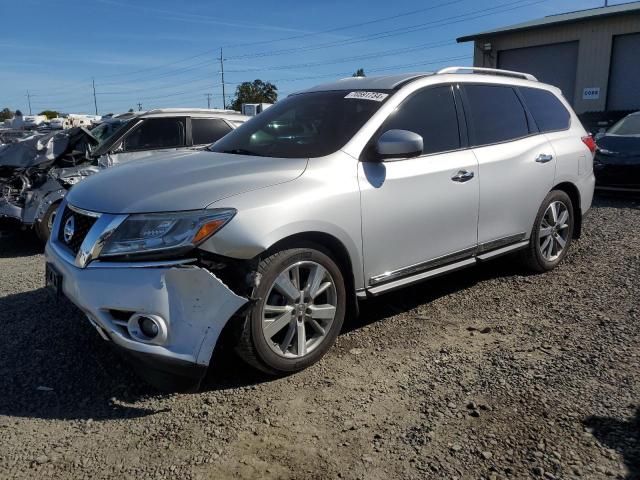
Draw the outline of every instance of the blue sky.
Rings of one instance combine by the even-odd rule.
[[[212,93],[212,106],[222,107],[219,54],[223,46],[227,97],[231,96],[237,83],[258,78],[276,83],[282,96],[318,83],[346,76],[362,66],[369,75],[408,71],[427,71],[450,65],[471,65],[472,44],[454,44],[456,37],[557,13],[601,6],[602,0],[348,0],[258,2],[253,0],[219,2],[199,0],[177,2],[169,0],[0,0],[0,18],[4,19],[0,42],[0,105],[28,112],[27,89],[31,94],[34,114],[46,108],[69,112],[94,113],[92,79],[95,79],[99,114],[125,111],[141,102],[144,109],[163,107],[207,107],[206,93]]]

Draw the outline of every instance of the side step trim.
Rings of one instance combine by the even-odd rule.
[[[518,243],[501,248],[477,255],[476,257],[479,261],[483,261],[495,258],[499,256],[507,254],[512,252],[526,247],[529,245],[529,241],[523,241]]]
[[[498,248],[494,248],[506,240],[521,239],[525,234],[520,234],[481,245],[474,256],[460,260],[460,256],[470,254],[468,249],[427,262],[376,277],[370,279],[370,286],[365,289],[361,289],[356,292],[357,297],[363,299],[368,295],[374,296],[425,280],[458,270],[525,248],[529,245],[529,240],[524,240]],[[393,276],[406,275],[396,280],[392,280]],[[494,247],[491,251],[486,251],[486,247]],[[444,265],[439,262],[453,261]],[[405,275],[413,270],[413,274]]]
[[[408,277],[407,277],[394,281],[387,282],[379,286],[369,287],[367,290],[368,293],[374,296],[378,295],[382,293],[397,289],[407,285],[455,271],[473,265],[477,262],[475,258],[471,258],[454,263],[427,271]]]

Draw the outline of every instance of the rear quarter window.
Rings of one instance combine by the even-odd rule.
[[[202,145],[214,143],[232,130],[230,126],[227,123],[220,119],[192,118],[191,122],[192,126],[193,145]]]
[[[548,91],[535,88],[521,87],[520,90],[525,102],[539,129],[542,133],[568,129],[570,125],[570,114],[562,103],[555,95]]]

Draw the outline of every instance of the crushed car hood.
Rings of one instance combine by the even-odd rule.
[[[71,189],[67,197],[69,203],[80,208],[96,212],[117,214],[193,210],[204,208],[217,201],[238,194],[290,181],[301,175],[307,164],[307,159],[261,157],[218,153],[206,151],[184,151],[168,154],[162,154],[146,159],[110,168],[88,178]]]

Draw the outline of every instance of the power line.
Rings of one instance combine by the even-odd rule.
[[[350,45],[394,36],[398,36],[437,27],[446,26],[495,14],[510,11],[514,9],[521,8],[544,2],[549,0],[537,0],[512,8],[503,9],[503,7],[511,7],[529,0],[516,0],[508,2],[489,8],[485,8],[462,14],[422,23],[406,27],[401,27],[381,32],[374,33],[361,36],[348,40],[327,42],[305,47],[299,47],[246,54],[228,57],[229,60],[246,59],[288,54],[300,52],[304,52],[340,46]]]

